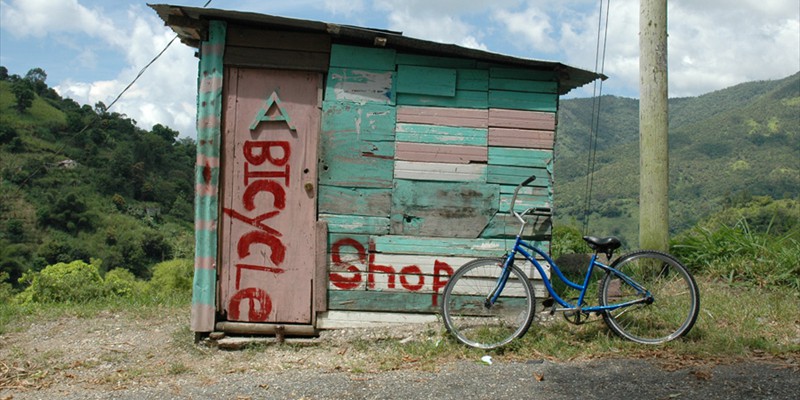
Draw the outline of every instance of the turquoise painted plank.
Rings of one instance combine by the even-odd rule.
[[[536,179],[531,185],[541,187],[550,186],[551,175],[547,169],[543,168],[520,167],[491,165],[488,165],[487,183],[511,184],[516,185],[535,174]]]
[[[500,108],[521,110],[557,112],[558,94],[530,93],[496,90],[490,90],[488,94],[488,103],[490,108]],[[400,104],[400,100],[398,97],[398,104]]]
[[[517,79],[498,78],[492,77],[489,82],[489,89],[503,90],[520,92],[537,93],[557,93],[558,89],[558,83],[553,81],[536,81]]]
[[[409,142],[435,144],[463,145],[474,146],[487,146],[488,140],[488,129],[478,128],[469,128],[403,123],[397,123],[395,130],[396,140],[399,142]]]
[[[396,108],[392,106],[372,103],[362,104],[355,104],[350,102],[324,101],[323,106],[322,120],[321,122],[323,135],[328,135],[342,133],[351,133],[361,140],[386,141],[393,141],[395,136]]]
[[[530,149],[518,148],[490,147],[488,150],[488,163],[494,165],[522,166],[525,167],[545,167],[550,164],[552,164],[553,154],[552,150]]]
[[[489,87],[489,74],[488,70],[470,69],[465,69],[457,69],[457,79],[456,88],[460,90],[484,91],[488,91]]]
[[[395,80],[395,72],[387,71],[331,67],[328,72],[325,96],[325,101],[343,101],[359,103],[366,103],[395,104],[394,84]]]
[[[507,214],[496,214],[489,222],[484,230],[480,235],[481,238],[515,238],[519,231],[520,223],[514,216]],[[523,234],[523,239],[527,241],[536,241],[536,248],[548,248],[551,235],[551,219],[544,217],[529,217],[525,217],[528,223]]]
[[[485,109],[489,107],[488,93],[484,91],[461,90],[457,89],[455,97],[446,97],[423,95],[400,93],[397,96],[397,105],[426,106],[439,107],[466,108]]]
[[[361,216],[326,214],[319,214],[319,220],[328,222],[328,231],[334,233],[348,233],[357,234],[384,235],[389,233],[389,217],[383,217]]]
[[[513,240],[497,239],[476,239],[454,238],[388,235],[386,236],[376,236],[372,238],[376,251],[382,253],[451,256],[474,257],[493,257],[500,256],[512,248],[514,244]]]
[[[557,81],[557,74],[553,71],[547,71],[527,69],[495,67],[490,69],[490,75],[492,79],[520,79],[538,81]]]
[[[394,170],[394,142],[360,140],[358,135],[354,133],[343,133],[341,134],[327,135],[323,134],[321,138],[318,170],[320,186],[321,185],[383,188],[391,188]]]
[[[396,63],[399,65],[409,65],[424,66],[448,68],[476,68],[476,62],[474,59],[464,58],[455,58],[403,53],[397,53],[396,58]]]
[[[343,187],[324,185],[318,187],[318,213],[347,214],[373,216],[389,216],[391,209],[391,205],[392,189]]]
[[[519,213],[526,209],[534,207],[550,207],[551,205],[550,197],[546,190],[544,193],[537,195],[519,194],[516,200],[516,204],[515,208]],[[510,212],[510,204],[513,194],[500,194],[500,199],[499,212]]]
[[[358,68],[380,70],[391,71],[395,70],[395,62],[396,50],[390,49],[353,46],[333,44],[331,50],[330,67],[339,67]]]
[[[357,290],[328,290],[328,310],[362,311],[407,312],[434,313],[439,311],[438,301],[435,294],[429,293],[401,292],[389,291],[385,292],[379,291]]]
[[[396,235],[463,238],[474,238],[478,236],[491,217],[497,212],[499,205],[499,186],[467,182],[439,182],[396,180],[392,197],[391,233]]]
[[[398,93],[451,97],[456,96],[456,82],[457,72],[453,69],[437,68],[416,66],[398,65],[396,89]]]

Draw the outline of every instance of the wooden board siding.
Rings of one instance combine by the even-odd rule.
[[[389,233],[389,217],[383,217],[349,215],[320,214],[319,219],[328,223],[328,232],[333,233],[359,234],[380,235],[385,235]]]
[[[371,102],[383,104],[395,104],[394,71],[388,71],[357,69],[333,67],[329,69],[325,97],[325,101],[341,101],[359,103],[366,103]]]
[[[501,165],[522,166],[533,167],[552,166],[553,154],[552,150],[517,148],[489,147],[488,152],[488,160],[490,164]]]
[[[487,148],[479,146],[445,145],[403,142],[397,141],[395,151],[395,159],[406,161],[435,162],[464,164],[477,163],[486,163],[487,159]]]
[[[488,143],[488,130],[484,128],[459,127],[415,124],[401,123],[396,124],[396,137],[398,142],[410,142],[449,145],[477,146],[485,148]]]
[[[425,182],[396,179],[392,200],[391,235],[403,235],[437,237],[474,238],[479,236],[483,228],[497,211],[499,200],[499,186],[480,183]]]
[[[554,139],[555,135],[553,131],[529,130],[490,127],[489,129],[488,140],[490,146],[507,147],[533,148],[542,149],[553,149],[554,145]]]
[[[393,175],[394,142],[390,140],[394,137],[393,129],[395,118],[395,108],[390,106],[366,104],[359,106],[354,103],[346,104],[342,102],[324,102],[319,167],[319,185],[353,187],[391,188]]]
[[[344,214],[374,216],[386,216],[390,214],[391,207],[392,189],[348,187],[343,187],[324,185],[319,188],[318,211],[323,214]]]
[[[400,93],[397,96],[397,104],[402,105],[459,108],[478,109],[486,109],[489,105],[489,95],[486,91],[457,90],[454,96],[440,96]],[[505,103],[501,102],[497,102],[498,106]]]
[[[555,113],[549,112],[540,112],[506,109],[492,108],[488,112],[488,122],[489,126],[503,128],[511,128],[550,131],[554,131],[556,127],[556,122]]]
[[[489,90],[487,102],[489,107],[494,108],[508,108],[537,111],[556,112],[558,103],[558,95],[554,93],[552,94],[542,94],[538,93],[534,95],[529,92],[520,92],[501,90]],[[405,104],[400,102],[398,98],[398,104]]]
[[[328,70],[331,41],[328,35],[298,32],[277,31],[244,26],[232,24],[228,26],[224,63],[226,65],[245,67],[256,67],[299,70],[306,70],[323,72]]]
[[[396,108],[389,105],[370,103],[359,104],[345,101],[324,101],[323,109],[322,131],[327,135],[350,134],[359,140],[372,141],[394,141],[395,135],[395,120]]]
[[[457,70],[452,69],[399,65],[397,71],[397,84],[396,89],[398,93],[438,96],[453,97],[456,95]]]
[[[430,181],[474,182],[486,182],[487,169],[486,165],[476,164],[457,164],[416,162],[402,161],[399,160],[394,162],[394,178],[399,179]]]
[[[488,128],[489,111],[485,109],[467,109],[434,107],[397,106],[397,123],[408,123],[458,127],[481,128]]]
[[[392,49],[362,47],[337,44],[331,45],[330,67],[340,67],[389,71],[396,70],[395,58],[396,52]]]
[[[510,192],[520,181],[535,173],[538,178],[534,187],[524,189],[518,199],[518,207],[545,206],[552,204],[551,172],[557,84],[553,73],[523,71],[512,68],[491,68],[474,60],[409,54],[381,48],[364,48],[333,44],[324,100],[319,169],[319,220],[328,226],[328,310],[350,312],[437,313],[440,292],[453,272],[462,264],[477,257],[496,257],[511,249],[518,224],[509,217]],[[539,248],[549,248],[549,217],[531,225]],[[535,285],[538,295],[545,295],[542,284]]]

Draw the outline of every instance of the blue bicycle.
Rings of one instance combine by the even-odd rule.
[[[597,257],[603,253],[609,261],[622,242],[615,237],[583,237],[593,252],[582,285],[570,281],[546,253],[521,239],[527,222],[525,216],[551,216],[550,208],[534,207],[518,213],[514,208],[519,190],[534,181],[532,176],[517,186],[511,201],[513,214],[521,224],[513,249],[503,257],[478,259],[464,264],[451,276],[442,294],[441,311],[446,328],[461,342],[469,346],[486,349],[497,348],[525,334],[534,319],[536,302],[532,284],[523,268],[530,272],[537,271],[551,297],[552,306],[551,313],[563,312],[568,321],[578,324],[584,322],[592,312],[601,315],[610,329],[622,338],[644,344],[659,344],[681,337],[690,331],[696,320],[699,308],[699,291],[694,279],[686,267],[669,254],[648,250],[634,252],[618,257],[607,266]],[[538,257],[550,265],[555,275],[569,288],[578,292],[577,298],[568,300],[557,294]],[[596,305],[586,304],[589,286],[597,286],[598,300]],[[591,278],[596,268],[605,272],[599,282]]]

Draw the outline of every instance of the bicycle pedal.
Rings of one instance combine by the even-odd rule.
[[[546,298],[542,303],[543,307],[546,308],[553,306],[553,305],[555,302],[553,298]]]

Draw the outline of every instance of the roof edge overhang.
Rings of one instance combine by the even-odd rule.
[[[450,57],[470,58],[486,62],[515,67],[554,71],[559,75],[559,94],[563,95],[574,89],[598,79],[608,79],[605,75],[573,67],[557,62],[520,58],[471,48],[419,39],[404,36],[399,32],[275,16],[257,13],[161,4],[148,4],[159,16],[179,37],[184,44],[198,49],[207,34],[208,21],[216,20],[281,30],[328,34],[334,41],[365,46],[383,47],[423,54]]]

